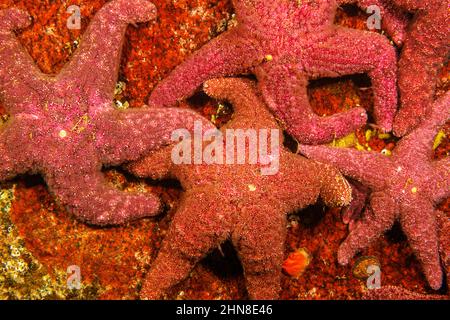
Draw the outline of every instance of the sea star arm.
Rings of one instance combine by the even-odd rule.
[[[350,180],[349,182],[352,188],[352,200],[349,206],[344,208],[342,211],[342,220],[345,224],[349,224],[349,229],[352,230],[355,222],[360,216],[366,204],[368,197],[370,193],[370,189],[366,187],[366,186],[355,180]]]
[[[339,0],[340,5],[345,4],[353,3],[357,3],[359,7],[365,10],[371,6],[375,5],[379,7],[381,12],[382,24],[383,29],[389,34],[396,44],[401,45],[404,41],[406,37],[407,30],[408,24],[408,19],[407,15],[396,8],[389,1],[383,0]]]
[[[82,37],[81,44],[69,62],[61,71],[58,76],[58,81],[57,85],[63,88],[73,88],[74,92],[80,90],[79,94],[87,96],[91,109],[97,109],[108,108],[113,97],[119,71],[120,60],[126,29],[129,23],[145,22],[156,18],[156,8],[151,2],[144,0],[113,0],[102,7],[93,19],[88,28]],[[93,71],[93,65],[95,65],[95,71]]]
[[[433,207],[433,205],[429,199],[415,199],[417,201],[403,202],[401,209],[400,220],[401,226],[407,237],[408,241],[422,265],[426,277],[431,287],[436,290],[442,286],[442,282],[443,276],[440,262],[439,249],[438,228],[436,218],[437,214]]]
[[[204,92],[212,98],[229,101],[233,106],[234,111],[233,116],[232,127],[239,129],[246,127],[250,127],[255,130],[262,129],[268,130],[272,128],[277,128],[278,126],[272,115],[265,105],[260,95],[254,82],[250,80],[241,78],[220,78],[207,81],[204,84]],[[231,128],[228,124],[226,128]]]
[[[432,185],[433,191],[432,190],[433,200],[434,203],[439,203],[444,200],[450,196],[450,158],[448,156],[440,160],[433,163],[434,169],[434,184]]]
[[[278,64],[271,66],[258,74],[259,85],[265,100],[271,110],[285,122],[289,133],[302,143],[309,144],[318,144],[328,142],[337,137],[341,137],[355,130],[366,122],[367,118],[364,109],[360,108],[355,108],[347,112],[327,117],[321,117],[313,112],[308,100],[307,91],[307,87],[308,83],[306,74],[296,70],[294,66],[280,61]]]
[[[391,131],[394,117],[397,107],[397,57],[395,49],[389,42],[387,38],[377,33],[351,29],[337,26],[333,35],[312,45],[306,52],[307,60],[305,64],[305,68],[312,76],[329,77],[334,77],[352,74],[363,73],[367,73],[371,80],[374,93],[374,116],[376,123],[383,130],[387,132]]]
[[[379,189],[385,186],[386,177],[388,177],[392,171],[392,163],[390,159],[384,155],[372,152],[363,152],[355,149],[343,148],[335,148],[323,146],[300,146],[299,148],[300,152],[313,160],[327,162],[334,165],[345,175],[347,175],[369,187]]]
[[[431,104],[434,98],[436,86],[436,78],[442,65],[448,57],[450,49],[450,32],[449,28],[450,16],[447,8],[437,9],[429,8],[429,12],[417,13],[413,24],[410,29],[408,37],[403,48],[399,63],[399,88],[401,100],[401,107],[396,116],[394,126],[394,133],[398,136],[403,136],[407,134],[416,127],[429,115],[431,108]]]
[[[365,248],[374,240],[392,227],[394,223],[398,209],[397,203],[387,194],[379,192],[374,192],[370,201],[371,210],[367,209],[363,218],[350,233],[341,245],[338,251],[338,260],[341,265],[346,265],[357,252]]]
[[[218,246],[230,236],[230,231],[231,227],[226,218],[228,214],[224,208],[217,208],[217,199],[212,198],[209,189],[202,192],[193,193],[186,192],[181,201],[180,206],[176,213],[156,259],[147,275],[140,294],[141,298],[146,299],[161,299],[164,292],[171,287],[186,277],[198,261],[214,248]],[[214,213],[218,210],[223,212],[222,218]]]
[[[31,57],[22,46],[13,32],[13,30],[19,29],[27,27],[30,23],[29,15],[25,12],[14,8],[0,10],[0,96],[9,103],[4,105],[8,113],[12,115],[23,112],[30,112],[33,105],[40,101],[41,95],[45,94],[45,81],[46,77],[35,64]]]
[[[34,123],[25,120],[23,121],[13,118],[7,123],[1,126],[0,135],[0,181],[2,181],[13,178],[17,175],[26,173],[32,169],[32,159],[25,142],[30,139],[27,130]],[[21,128],[24,130],[17,130],[17,128]]]
[[[179,100],[189,97],[203,83],[209,79],[241,73],[252,66],[255,62],[264,58],[264,55],[260,53],[256,41],[245,35],[249,32],[240,27],[236,27],[212,40],[190,56],[187,60],[177,67],[153,90],[148,103],[151,106],[173,106]]]
[[[150,178],[156,180],[161,180],[167,178],[174,178],[176,177],[171,175],[171,170],[173,163],[171,158],[171,154],[173,147],[171,144],[170,146],[164,147],[158,150],[153,151],[147,155],[143,158],[128,164],[125,167],[129,172],[138,177],[145,178]]]
[[[94,119],[96,130],[96,145],[101,163],[108,165],[116,165],[126,162],[136,160],[153,150],[157,149],[172,142],[171,138],[174,130],[185,129],[192,133],[196,123],[201,124],[203,130],[212,129],[216,129],[212,124],[200,115],[191,110],[176,108],[146,108],[144,109],[130,109],[123,111],[115,110],[103,113]]]
[[[350,185],[348,182],[336,168],[330,165],[318,162],[314,164],[318,170],[315,171],[321,184],[320,193],[321,198],[327,206],[334,207],[346,206],[351,203],[352,197],[352,190]],[[298,168],[301,169],[303,166]]]
[[[396,148],[395,153],[398,154],[408,155],[412,159],[419,159],[422,161],[430,161],[431,153],[431,146],[440,127],[445,124],[450,117],[450,91],[443,96],[436,100],[433,105],[427,119],[424,120],[419,127],[410,134],[401,139]]]
[[[84,168],[78,164],[78,166],[68,166],[57,171],[45,173],[46,181],[49,187],[62,203],[66,204],[67,208],[79,219],[91,224],[98,225],[116,225],[140,218],[149,216],[153,216],[159,213],[161,208],[159,198],[151,194],[141,194],[124,192],[116,189],[108,185],[98,168]]]
[[[286,234],[286,216],[280,213],[280,209],[275,206],[257,204],[259,205],[249,206],[243,209],[242,216],[249,217],[248,221],[243,221],[237,231],[232,234],[232,240],[242,264],[247,284],[247,288],[250,299],[262,300],[265,299],[277,299],[280,291],[281,271],[283,260],[284,245]]]

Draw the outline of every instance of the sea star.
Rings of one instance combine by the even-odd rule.
[[[391,157],[372,152],[361,152],[354,149],[342,149],[323,146],[300,146],[300,152],[313,159],[330,163],[335,165],[345,174],[361,182],[372,189],[370,205],[372,211],[366,210],[364,219],[352,230],[347,238],[342,244],[338,253],[338,259],[341,264],[347,264],[357,251],[367,246],[385,231],[391,228],[395,220],[398,219],[411,245],[422,265],[427,279],[432,288],[437,289],[442,285],[442,273],[439,260],[436,215],[433,205],[448,197],[450,192],[450,179],[449,175],[450,161],[448,157],[438,161],[432,161],[430,153],[432,142],[440,126],[444,124],[450,115],[450,92],[434,103],[430,116],[416,130],[402,139],[394,150]]]
[[[370,300],[450,300],[450,294],[446,295],[439,295],[421,294],[407,290],[403,288],[395,286],[384,286],[379,289],[369,290],[363,297],[363,299]],[[450,288],[450,240],[449,236],[450,232],[450,218],[444,213],[439,211],[438,215],[440,234],[439,232],[440,244],[440,253],[442,262],[447,274],[446,278],[447,280],[447,288]]]
[[[437,75],[443,64],[448,58],[450,47],[450,0],[385,0],[416,14],[408,31],[399,62],[399,85],[401,105],[394,122],[394,133],[398,136],[403,136],[412,130],[431,112],[430,107],[435,97]]]
[[[128,23],[148,21],[155,17],[155,6],[148,1],[114,0],[105,5],[97,14],[85,33],[80,47],[71,60],[57,76],[50,76],[42,73],[18,41],[12,30],[26,27],[30,22],[27,13],[13,8],[0,11],[0,94],[7,112],[10,116],[9,120],[0,127],[0,182],[28,172],[42,174],[50,190],[79,218],[93,224],[118,224],[130,219],[156,214],[160,206],[159,198],[151,195],[125,193],[108,186],[101,172],[102,165],[116,165],[139,158],[151,150],[169,142],[172,130],[191,125],[202,117],[190,111],[178,109],[134,109],[120,111],[113,108],[113,99],[125,31]]]
[[[166,149],[150,155],[129,167],[132,173],[142,177],[160,178],[170,176],[180,180],[185,192],[160,251],[145,281],[141,294],[142,298],[160,298],[166,290],[185,278],[196,263],[210,251],[229,238],[237,250],[244,268],[249,296],[254,299],[274,299],[278,297],[286,231],[286,214],[316,202],[319,194],[327,205],[347,205],[351,199],[351,189],[346,180],[332,167],[311,161],[290,152],[283,147],[279,149],[279,171],[272,175],[263,175],[262,171],[265,166],[259,157],[257,164],[251,164],[247,161],[243,164],[191,164],[175,165],[171,163],[170,150]],[[221,129],[224,134],[230,129],[276,130],[275,141],[283,142],[276,121],[267,109],[256,91],[256,87],[251,81],[234,78],[224,78],[207,81],[204,88],[207,94],[215,98],[230,100],[235,108],[233,119]],[[259,144],[266,138],[260,138]]]
[[[309,104],[307,92],[308,80],[323,77],[335,77],[357,73],[366,73],[370,76],[375,94],[374,115],[378,125],[385,131],[390,131],[396,109],[397,98],[396,79],[396,51],[387,38],[377,33],[346,28],[333,24],[337,4],[335,0],[316,1],[312,0],[301,1],[285,0],[233,0],[238,20],[238,26],[218,36],[192,55],[155,88],[149,99],[149,106],[173,106],[177,100],[188,97],[206,80],[217,77],[240,74],[249,71],[254,73],[259,81],[259,86],[270,109],[285,122],[288,132],[303,143],[312,144],[327,142],[350,133],[367,121],[365,109],[357,108],[329,117],[321,117],[313,112]]]

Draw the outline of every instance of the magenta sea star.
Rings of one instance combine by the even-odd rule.
[[[438,73],[449,55],[450,47],[450,0],[381,0],[391,2],[406,10],[414,13],[414,19],[408,31],[399,62],[399,85],[401,105],[394,122],[394,133],[400,137],[412,131],[431,111],[430,107],[435,97],[436,81]]]
[[[94,224],[118,224],[127,220],[158,213],[160,205],[159,199],[151,195],[125,193],[108,186],[101,173],[102,165],[116,165],[139,158],[153,149],[169,142],[171,131],[202,118],[191,111],[176,109],[133,109],[122,111],[113,108],[113,99],[124,36],[128,23],[146,21],[154,18],[156,9],[149,1],[114,0],[105,5],[94,18],[84,36],[80,47],[71,60],[57,76],[42,74],[15,36],[12,30],[25,27],[31,22],[26,13],[16,9],[7,9],[0,12],[0,95],[10,119],[0,127],[0,182],[28,172],[42,174],[49,188],[77,217]]]
[[[338,253],[338,259],[340,263],[347,264],[357,251],[367,246],[385,231],[391,228],[395,220],[398,219],[411,245],[422,265],[427,279],[432,288],[439,289],[442,283],[442,272],[439,259],[436,214],[433,205],[447,198],[450,192],[450,161],[448,157],[438,161],[431,161],[431,146],[439,127],[444,124],[450,115],[450,92],[434,103],[430,116],[417,129],[400,141],[394,150],[391,158],[378,153],[368,152],[360,152],[354,149],[344,149],[321,146],[301,146],[300,151],[312,159],[328,162],[335,165],[345,174],[361,182],[372,189],[370,204],[372,212],[367,210],[362,221],[358,223],[341,246]]]
[[[170,75],[157,86],[150,96],[149,106],[173,106],[177,100],[188,97],[206,80],[216,77],[239,74],[249,71],[253,72],[259,81],[259,86],[269,107],[278,117],[284,121],[290,134],[303,143],[312,144],[327,142],[334,138],[346,135],[366,122],[367,118],[364,109],[357,108],[329,117],[321,117],[313,112],[309,104],[307,93],[308,80],[323,77],[331,77],[366,72],[370,76],[375,94],[374,115],[378,125],[385,131],[391,130],[397,102],[396,75],[396,53],[386,37],[373,32],[350,29],[333,24],[337,4],[335,0],[314,1],[270,0],[234,0],[234,6],[237,14],[238,26],[222,34],[207,44],[174,70]]]
[[[171,287],[186,277],[196,263],[210,251],[230,238],[238,253],[244,268],[249,296],[254,299],[275,299],[279,295],[281,271],[286,233],[286,214],[316,202],[319,194],[328,205],[347,205],[351,199],[351,189],[347,182],[338,171],[329,166],[311,161],[288,151],[283,147],[279,149],[279,171],[272,175],[263,175],[262,171],[265,166],[260,159],[254,165],[248,162],[241,164],[190,164],[176,165],[171,162],[170,149],[163,149],[130,166],[131,172],[142,177],[161,178],[167,176],[179,179],[185,192],[160,251],[145,281],[141,294],[143,298],[159,298]],[[282,136],[276,121],[266,108],[251,81],[235,78],[212,79],[205,84],[205,90],[211,97],[230,100],[234,106],[235,112],[232,120],[221,129],[225,136],[225,130],[233,129],[276,130],[275,141],[280,141]]]

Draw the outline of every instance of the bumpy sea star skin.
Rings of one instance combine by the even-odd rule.
[[[322,146],[301,146],[300,151],[312,159],[328,162],[335,165],[345,174],[361,182],[372,189],[370,204],[371,210],[367,210],[364,218],[350,233],[339,249],[338,258],[340,263],[347,264],[357,251],[367,246],[385,231],[391,228],[395,220],[398,218],[411,245],[422,265],[427,279],[432,288],[437,289],[442,285],[442,273],[439,260],[436,215],[433,205],[448,197],[450,193],[450,161],[448,157],[438,161],[431,161],[431,145],[440,125],[444,124],[450,116],[450,92],[443,97],[434,103],[432,114],[413,132],[402,139],[394,150],[391,158],[378,153],[360,152],[354,149],[341,149]]]
[[[445,296],[441,295],[435,295],[419,294],[400,287],[392,286],[384,286],[379,289],[373,290],[369,290],[363,297],[363,299],[372,300],[450,300],[450,295]],[[450,236],[449,238],[450,230],[450,219],[443,212],[439,212],[438,215],[440,233],[440,253],[442,262],[447,274],[447,286],[449,289],[450,279]]]
[[[261,175],[261,168],[265,167],[258,159],[258,164],[233,164],[171,165],[170,150],[163,149],[132,165],[129,169],[135,174],[142,177],[162,178],[167,175],[179,179],[186,190],[158,256],[146,278],[141,294],[143,298],[160,298],[166,290],[186,277],[195,264],[210,251],[229,238],[237,250],[245,271],[249,296],[254,299],[275,299],[279,294],[284,245],[286,234],[286,214],[316,202],[319,194],[327,204],[335,206],[346,205],[351,199],[351,189],[346,180],[332,167],[311,161],[289,152],[285,147],[280,147],[280,164],[278,173],[271,175]],[[210,96],[231,101],[235,109],[234,117],[223,129],[242,129],[267,130],[278,129],[277,123],[260,99],[253,83],[247,80],[228,78],[209,80],[205,86],[205,90]],[[281,141],[282,135],[277,132],[276,140]]]
[[[96,15],[84,36],[80,47],[71,60],[56,77],[42,74],[16,38],[12,30],[25,27],[29,24],[28,14],[16,9],[7,9],[0,12],[0,94],[10,118],[0,129],[0,181],[13,178],[17,175],[30,172],[42,174],[49,188],[77,217],[94,224],[118,224],[130,219],[156,214],[160,208],[159,198],[149,195],[125,193],[108,186],[101,172],[102,165],[115,165],[140,158],[144,154],[170,141],[170,134],[175,129],[191,125],[201,118],[192,112],[178,109],[150,109],[119,111],[113,108],[114,89],[117,77],[123,40],[128,23],[147,21],[154,18],[156,10],[153,4],[147,1],[116,0],[108,3]]]
[[[313,112],[309,104],[307,93],[308,80],[323,77],[334,77],[357,73],[369,73],[375,93],[375,103],[374,114],[378,125],[385,131],[391,131],[397,100],[396,77],[396,52],[385,37],[375,33],[345,28],[333,24],[337,4],[335,0],[314,1],[272,0],[234,0],[234,4],[239,25],[214,39],[190,57],[157,86],[150,96],[149,106],[169,106],[175,104],[177,100],[190,96],[204,81],[216,77],[240,74],[247,71],[253,72],[259,80],[259,86],[270,109],[285,122],[289,133],[303,143],[310,144],[323,143],[348,134],[366,122],[367,118],[364,109],[357,108],[329,117],[321,117]]]
[[[399,62],[399,85],[401,105],[394,122],[394,133],[398,136],[403,136],[415,128],[430,112],[430,107],[434,98],[438,73],[449,54],[450,48],[450,0],[383,0],[392,2],[402,8],[415,13],[414,20],[408,31]]]
[[[371,6],[375,5],[380,9],[380,13],[382,20],[382,27],[384,31],[388,34],[397,45],[402,45],[406,37],[408,22],[408,16],[391,3],[389,0],[338,0],[339,4],[347,4],[354,3],[358,4],[361,8],[365,10]]]

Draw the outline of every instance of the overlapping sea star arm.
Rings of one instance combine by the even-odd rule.
[[[431,156],[433,141],[441,126],[445,124],[450,118],[450,91],[433,103],[430,114],[415,131],[401,139],[398,145],[395,152],[403,154],[410,154],[412,158],[419,158],[423,160],[429,160]]]
[[[296,70],[296,66],[291,65],[287,63],[280,63],[271,66],[258,74],[259,85],[265,100],[271,110],[286,123],[286,130],[302,143],[309,144],[317,144],[329,142],[335,138],[344,136],[355,130],[366,122],[367,117],[363,108],[355,108],[346,112],[327,117],[321,117],[313,112],[308,100],[307,91],[307,87],[308,83],[306,74]]]
[[[346,265],[357,252],[367,247],[373,241],[393,226],[398,210],[398,204],[387,194],[380,192],[374,192],[370,201],[372,212],[368,209],[365,212],[364,218],[355,227],[341,245],[338,251],[338,260],[340,264]]]
[[[156,8],[152,3],[146,0],[113,0],[100,9],[93,19],[82,38],[80,46],[75,53],[68,64],[67,63],[58,76],[58,85],[65,87],[73,87],[73,90],[82,90],[79,95],[87,95],[90,105],[94,108],[104,108],[109,107],[109,102],[112,100],[119,70],[120,61],[126,28],[129,23],[145,22],[156,18]]]
[[[432,164],[434,168],[434,174],[435,180],[434,178],[435,184],[431,186],[433,189],[432,193],[433,197],[433,203],[439,203],[444,200],[450,196],[450,157],[447,156],[443,159],[436,161]]]
[[[436,86],[436,79],[439,71],[449,55],[450,49],[450,15],[448,8],[450,1],[442,1],[441,8],[428,8],[423,12],[417,13],[413,24],[410,29],[408,37],[402,50],[402,54],[399,63],[399,87],[401,99],[401,107],[396,116],[394,126],[394,133],[398,136],[403,136],[407,134],[417,126],[427,117],[430,112],[431,104],[434,98]],[[407,5],[417,1],[404,1]],[[420,6],[428,2],[420,1]],[[415,8],[415,4],[410,6]]]
[[[320,161],[332,164],[338,168],[344,175],[347,175],[359,181],[365,185],[371,188],[379,189],[384,187],[386,183],[386,177],[389,177],[393,169],[392,161],[387,157],[381,154],[373,152],[365,152],[347,148],[335,148],[323,146],[300,146],[299,151],[307,157],[317,161]]]
[[[336,27],[334,34],[323,41],[319,41],[306,50],[307,60],[305,67],[312,76],[329,77],[335,77],[352,74],[363,73],[367,73],[371,80],[374,93],[374,116],[376,123],[383,130],[387,132],[391,131],[394,117],[397,107],[397,59],[395,48],[390,44],[388,39],[380,34],[341,27]]]
[[[407,202],[403,202],[401,209],[400,222],[411,246],[422,265],[426,277],[431,287],[436,290],[442,286],[443,275],[440,262],[438,232],[436,217],[436,213],[431,202],[427,199],[416,199],[416,201]]]
[[[327,206],[336,207],[349,205],[352,199],[352,188],[348,182],[336,168],[330,165],[318,162],[314,164],[317,168],[316,172],[321,185],[320,196],[324,202]]]
[[[245,35],[250,31],[237,27],[212,40],[190,56],[187,60],[173,70],[153,91],[149,99],[148,104],[153,107],[172,106],[179,100],[189,97],[200,86],[207,80],[224,76],[241,74],[259,60],[263,61],[264,55],[260,50],[258,42]]]
[[[150,194],[141,194],[125,192],[116,189],[108,185],[100,171],[96,168],[88,169],[72,166],[72,171],[69,167],[53,172],[47,172],[45,175],[48,186],[56,196],[77,218],[91,224],[98,225],[116,225],[144,217],[157,215],[160,211],[161,207],[159,199],[157,196]]]
[[[206,81],[204,85],[204,92],[213,98],[227,100],[233,105],[234,112],[231,127],[238,128],[250,127],[253,129],[264,129],[279,128],[273,116],[264,104],[262,98],[258,92],[254,81],[241,78],[219,78]],[[228,129],[230,126],[226,125]]]
[[[339,4],[344,5],[342,4],[357,3],[362,9],[367,10],[371,6],[376,5],[380,10],[382,21],[382,27],[391,37],[394,41],[398,45],[402,44],[406,37],[407,28],[408,24],[408,18],[406,14],[397,8],[395,8],[389,0],[338,0]]]
[[[31,57],[21,45],[13,32],[15,30],[27,27],[31,21],[27,13],[18,9],[12,8],[0,11],[0,97],[7,102],[4,106],[9,114],[13,115],[22,112],[30,111],[28,108],[40,100],[41,95],[45,95],[47,77],[38,68]]]
[[[150,178],[156,180],[161,180],[167,178],[177,178],[171,174],[171,169],[173,164],[171,156],[173,145],[169,145],[158,150],[153,151],[144,157],[136,161],[129,163],[125,167],[128,171],[138,177],[145,178]]]
[[[96,127],[96,146],[101,162],[106,165],[116,165],[130,161],[137,160],[151,151],[171,143],[172,134],[175,130],[184,129],[188,130],[191,134],[194,132],[195,124],[200,124],[203,130],[216,129],[214,125],[205,118],[191,110],[178,108],[145,108],[141,109],[130,109],[123,111],[114,110],[102,113],[92,121]]]

